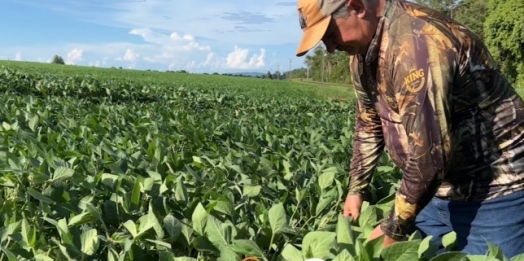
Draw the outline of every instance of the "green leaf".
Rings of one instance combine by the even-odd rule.
[[[388,246],[382,250],[381,255],[385,261],[403,261],[418,260],[418,251],[421,240],[419,238],[418,240],[398,242]]]
[[[8,238],[10,236],[16,232],[14,231],[17,231],[21,224],[21,221],[17,221],[1,228],[0,229],[0,239],[3,244]],[[54,224],[55,225],[57,225],[56,220]],[[44,219],[45,220],[46,220],[45,216]]]
[[[305,260],[303,256],[301,251],[296,248],[292,245],[290,244],[286,244],[281,254],[285,261],[303,261]]]
[[[354,257],[348,252],[349,251],[345,249],[338,253],[338,255],[331,261],[355,261]]]
[[[133,188],[131,192],[131,209],[134,210],[138,210],[140,205],[141,191],[141,182],[139,179],[135,179]]]
[[[187,191],[181,177],[180,176],[177,180],[175,188],[175,199],[178,201],[188,202],[188,196]]]
[[[53,261],[55,260],[45,255],[41,254],[38,254],[34,256],[35,260],[38,261]]]
[[[48,204],[54,204],[55,202],[55,201],[48,197],[35,190],[32,188],[27,188],[27,193],[32,197],[38,200],[43,203]]]
[[[451,252],[444,253],[436,256],[429,260],[432,261],[463,261],[463,257],[464,258],[468,255],[466,254],[461,252],[453,251],[449,251]]]
[[[281,233],[287,230],[286,228],[288,227],[287,222],[287,218],[284,207],[282,203],[279,203],[274,205],[269,209],[268,214],[269,223],[271,228],[274,235]]]
[[[85,254],[89,256],[90,256],[96,253],[98,248],[99,242],[98,234],[96,229],[89,229],[91,230],[84,231],[81,235],[81,251]]]
[[[351,221],[350,219],[345,217],[341,214],[339,214],[338,217],[336,229],[337,241],[337,242],[342,250],[343,249],[348,250],[350,254],[355,255],[356,255],[355,250],[353,246],[354,242],[354,237],[353,232],[351,229]]]
[[[330,205],[334,204],[336,196],[337,196],[337,190],[334,188],[326,192],[321,196],[319,201],[315,210],[315,214],[318,215],[322,214],[323,211]]]
[[[158,240],[144,239],[147,241],[155,244],[156,245],[156,249],[159,250],[160,250],[164,248],[170,250],[171,250],[171,245],[165,242]]]
[[[244,185],[243,190],[243,195],[247,197],[255,197],[259,195],[262,187],[259,185],[251,186],[253,185]]]
[[[376,225],[377,221],[377,214],[376,207],[374,206],[370,206],[363,210],[358,217],[358,223],[360,227],[373,227]]]
[[[147,214],[143,216],[139,219],[140,222],[138,234],[137,236],[140,236],[146,232],[150,229],[160,225],[154,213],[151,204],[147,213]]]
[[[238,261],[240,260],[237,254],[232,250],[230,246],[226,245],[224,245],[219,248],[220,252],[220,258],[217,259],[217,261]]]
[[[330,251],[335,245],[336,234],[334,232],[322,231],[314,231],[308,233],[304,236],[302,254],[307,258],[319,258],[326,259],[329,257]]]
[[[487,255],[489,257],[493,257],[503,261],[507,260],[504,255],[503,251],[500,248],[500,247],[490,242],[487,242],[488,246],[488,250]]]
[[[442,237],[442,243],[444,247],[448,250],[452,250],[453,246],[454,247],[456,240],[456,232],[452,231]]]
[[[520,254],[511,258],[510,261],[524,261],[524,253],[522,254]]]
[[[208,214],[202,204],[199,202],[193,212],[192,217],[192,226],[193,228],[198,234],[203,236],[204,234],[207,217]]]
[[[421,242],[418,250],[418,254],[419,258],[430,258],[435,256],[436,254],[437,256],[438,249],[439,248],[435,245],[431,243],[431,238],[432,240],[433,236],[426,236]]]
[[[335,167],[324,170],[324,172],[319,176],[318,180],[318,184],[322,192],[327,188],[333,184],[334,179],[336,171],[337,171]]]
[[[35,116],[31,117],[30,121],[28,123],[29,128],[33,131],[35,131],[36,128],[38,124],[39,118],[39,116],[37,115],[33,115]]]
[[[233,240],[233,244],[231,247],[233,251],[249,256],[265,259],[265,256],[263,252],[256,243],[250,240],[245,240],[242,239],[238,240]]]
[[[27,245],[28,247],[32,248],[35,246],[36,240],[36,228],[28,222],[26,218],[23,218],[22,221],[22,227],[21,229],[22,237],[24,241]]]
[[[3,253],[4,252],[8,259],[8,261],[18,261],[17,255],[16,257],[11,251],[10,251],[2,246],[0,246],[0,251],[1,249]]]
[[[96,219],[91,216],[90,212],[84,212],[71,218],[68,223],[68,226],[71,227],[78,225],[80,225],[96,220]]]
[[[131,234],[133,237],[133,238],[137,237],[138,233],[137,231],[136,224],[131,220],[127,220],[123,225]]]
[[[70,168],[64,167],[59,167],[55,169],[52,180],[53,182],[58,180],[62,180],[71,178],[74,174],[74,170]]]
[[[191,243],[192,246],[199,251],[204,252],[215,254],[219,254],[219,252],[218,248],[213,245],[209,240],[207,237],[201,236],[199,236],[194,239],[193,240]]]
[[[199,261],[195,258],[189,257],[175,257],[174,260],[177,261]]]
[[[208,238],[215,246],[220,248],[220,247],[228,245],[228,243],[226,239],[226,231],[222,229],[222,223],[218,219],[211,215],[207,216],[206,226],[205,231],[206,229],[206,234]]]
[[[461,261],[500,261],[503,259],[494,258],[496,257],[491,257],[484,255],[467,255],[467,257]]]
[[[163,226],[166,230],[169,235],[172,239],[177,239],[180,234],[182,230],[182,224],[180,221],[170,214],[164,217],[163,222]]]

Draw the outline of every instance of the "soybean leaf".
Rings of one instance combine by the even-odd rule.
[[[349,251],[345,249],[338,253],[338,255],[331,261],[355,261],[354,257],[348,252]]]
[[[503,261],[505,261],[508,259],[506,258],[505,258],[504,254],[501,248],[498,246],[490,242],[487,242],[488,246],[488,251],[487,256],[489,257],[493,257]]]
[[[81,235],[81,251],[85,254],[89,256],[95,254],[98,248],[99,242],[98,234],[96,229],[90,229],[86,231],[84,231]]]
[[[393,244],[383,249],[381,253],[382,258],[386,261],[401,261],[418,260],[418,251],[421,240],[419,238],[418,240],[399,242]]]
[[[285,261],[303,261],[305,260],[301,251],[296,248],[292,245],[290,244],[286,244],[281,254]]]
[[[47,204],[51,204],[55,203],[55,201],[37,191],[32,188],[27,188],[27,193],[32,197],[42,202],[43,203]]]
[[[233,240],[233,244],[231,247],[235,252],[243,254],[249,256],[265,259],[265,256],[263,252],[256,243],[250,240],[238,239],[240,240]]]
[[[327,259],[329,256],[331,248],[335,246],[336,233],[332,232],[324,231],[313,231],[308,233],[304,236],[302,254],[307,258],[318,258]]]
[[[463,259],[468,255],[464,253],[456,251],[450,251],[436,256],[429,260],[432,261],[463,261]]]
[[[195,232],[196,232],[200,235],[204,235],[206,222],[207,220],[207,215],[208,215],[206,211],[200,202],[199,202],[193,212],[192,217],[192,221],[193,225],[192,226]]]
[[[278,204],[273,205],[268,212],[268,217],[270,226],[273,234],[278,234],[283,232],[286,231],[287,225],[287,219],[284,207],[282,203],[278,203]]]
[[[442,237],[442,243],[444,247],[448,250],[452,250],[453,246],[454,247],[456,240],[456,232],[452,231]]]
[[[247,197],[255,197],[259,195],[262,187],[259,185],[251,186],[253,185],[244,185],[243,190],[243,195]]]
[[[510,261],[524,261],[524,253],[522,254],[520,254],[511,258]]]
[[[53,182],[58,180],[67,179],[72,177],[74,173],[74,170],[70,168],[64,167],[59,167],[57,168],[56,168],[53,174],[53,178],[52,180]]]
[[[337,238],[337,242],[342,249],[347,249],[352,255],[356,255],[355,254],[353,246],[354,242],[354,237],[353,232],[351,228],[351,221],[350,219],[345,217],[341,214],[339,214],[337,222],[336,230]]]

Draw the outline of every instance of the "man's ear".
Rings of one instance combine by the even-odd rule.
[[[349,0],[348,3],[348,7],[349,7],[355,11],[358,17],[363,17],[365,14],[366,9],[363,0]]]

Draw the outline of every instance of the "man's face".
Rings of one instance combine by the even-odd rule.
[[[357,1],[350,1],[350,3],[357,3],[354,7],[350,6],[349,17],[345,18],[332,19],[322,40],[326,47],[328,52],[331,53],[336,50],[343,51],[351,55],[360,54],[365,54],[375,32],[376,24],[373,20],[372,12],[365,10],[363,5],[358,5]]]

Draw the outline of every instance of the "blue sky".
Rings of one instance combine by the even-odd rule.
[[[296,0],[266,0],[262,1],[242,0],[217,1],[205,0],[74,0],[8,0],[3,2],[0,12],[0,30],[2,34],[0,45],[0,59],[49,62],[55,54],[62,56],[65,62],[69,64],[105,67],[118,67],[140,69],[167,70],[186,70],[197,73],[256,71],[263,72],[280,70],[284,71],[290,68],[304,67],[304,60],[294,55],[301,36],[296,9]]]

